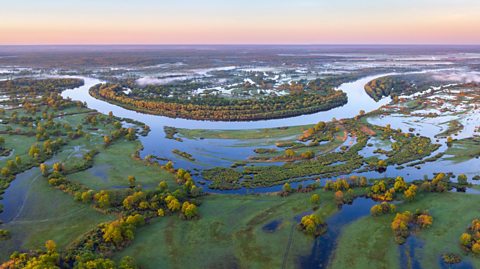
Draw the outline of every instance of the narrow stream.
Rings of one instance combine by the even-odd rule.
[[[340,211],[331,217],[326,221],[327,225],[327,232],[323,235],[316,238],[309,256],[300,257],[300,268],[311,269],[327,268],[330,261],[331,261],[333,252],[336,248],[335,246],[344,226],[370,214],[370,209],[376,202],[367,198],[360,197],[360,198],[355,199],[351,205],[343,205]]]

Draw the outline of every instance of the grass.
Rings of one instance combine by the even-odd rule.
[[[82,204],[74,201],[72,197],[57,190],[52,188],[36,169],[35,173],[32,176],[25,184],[28,189],[23,205],[16,218],[11,222],[2,225],[2,229],[6,229],[11,232],[12,238],[6,241],[0,241],[0,261],[5,261],[12,252],[18,250],[36,249],[42,247],[45,241],[51,239],[55,241],[59,248],[64,248],[75,239],[95,226],[99,223],[113,219],[113,216],[103,215],[87,205]]]
[[[441,254],[449,252],[456,253],[471,261],[474,268],[480,267],[480,259],[465,255],[459,245],[459,237],[469,225],[473,218],[479,218],[478,211],[471,209],[478,207],[480,196],[471,194],[457,193],[436,193],[419,196],[417,201],[398,205],[397,211],[403,211],[428,210],[433,217],[433,226],[418,233],[418,237],[424,241],[424,247],[416,250],[416,257],[420,262],[423,268],[439,268],[439,258]],[[393,241],[393,234],[389,228],[394,215],[387,215],[380,217],[366,217],[355,222],[346,227],[339,240],[335,256],[330,268],[352,268],[353,264],[357,268],[399,268],[399,253],[397,244]]]
[[[182,138],[193,139],[198,139],[202,138],[211,139],[239,139],[243,140],[250,139],[259,139],[276,138],[276,139],[294,136],[298,136],[305,130],[306,130],[314,125],[301,125],[303,126],[298,126],[279,128],[249,129],[251,130],[217,130],[195,129],[185,129],[181,128],[177,129],[178,133]]]
[[[173,175],[161,169],[157,166],[147,166],[143,161],[133,159],[132,156],[140,145],[140,142],[134,141],[121,140],[114,143],[106,149],[101,148],[100,153],[94,157],[94,167],[81,172],[69,175],[69,179],[83,184],[93,189],[99,190],[102,189],[109,189],[117,187],[129,187],[128,175],[135,176],[137,184],[144,186],[156,186],[161,180],[166,180],[169,185],[174,186],[174,180]]]
[[[30,146],[36,142],[35,137],[31,137],[20,135],[16,135],[2,134],[0,136],[5,139],[5,143],[4,148],[10,149],[14,150],[12,154],[8,158],[0,159],[0,168],[6,165],[7,160],[15,160],[15,156],[19,156],[24,162],[29,159],[28,153]]]
[[[452,146],[448,148],[445,154],[450,156],[444,159],[449,160],[456,162],[460,162],[467,161],[473,158],[480,156],[480,140],[473,138],[468,138],[454,141]]]
[[[463,130],[464,126],[457,120],[453,120],[448,122],[448,129],[441,133],[435,136],[438,137],[445,137],[452,136]]]
[[[199,208],[201,217],[197,220],[191,221],[183,221],[176,217],[167,217],[142,228],[138,230],[136,237],[131,246],[116,255],[118,259],[125,255],[133,255],[142,268],[276,268],[281,268],[285,258],[286,268],[296,267],[299,255],[309,255],[313,242],[313,238],[307,236],[296,229],[297,221],[293,217],[312,210],[309,200],[311,194],[302,194],[298,193],[285,198],[271,195],[252,195],[246,196],[224,195],[211,195],[205,198],[202,204]],[[333,193],[317,190],[321,198],[321,206],[316,212],[325,219],[338,210],[332,199]],[[275,232],[270,233],[262,230],[263,225],[275,220],[280,220],[281,224]]]

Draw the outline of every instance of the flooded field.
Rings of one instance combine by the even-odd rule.
[[[0,239],[0,261],[7,261],[12,251],[42,248],[45,240],[56,239],[67,263],[74,264],[85,253],[120,261],[125,255],[134,257],[142,268],[155,268],[150,261],[164,262],[164,268],[187,268],[197,265],[203,268],[476,268],[480,263],[475,253],[477,238],[463,234],[474,230],[478,212],[471,209],[479,200],[480,160],[480,83],[478,67],[480,52],[475,48],[339,48],[319,47],[227,48],[130,51],[135,60],[120,52],[79,53],[76,60],[45,52],[32,55],[19,53],[14,58],[0,58],[1,158]],[[401,232],[392,228],[398,216],[404,221]],[[57,221],[66,222],[48,232],[47,227]],[[466,243],[457,242],[460,236],[468,239]],[[23,226],[32,232],[22,233]],[[249,112],[249,117],[237,116]]]

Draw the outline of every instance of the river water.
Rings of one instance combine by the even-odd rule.
[[[172,160],[176,166],[191,169],[199,169],[220,166],[228,167],[236,160],[244,160],[253,154],[254,146],[238,146],[242,141],[231,139],[212,139],[196,140],[186,139],[182,142],[165,138],[164,126],[170,126],[179,128],[231,130],[268,128],[314,124],[320,121],[329,121],[333,118],[341,119],[355,117],[361,109],[367,112],[372,111],[390,102],[390,98],[386,98],[377,103],[364,92],[364,85],[373,79],[387,74],[364,77],[356,81],[342,84],[339,88],[348,94],[348,103],[343,106],[327,111],[287,118],[270,120],[233,122],[193,120],[152,115],[129,110],[92,97],[88,91],[92,86],[103,82],[93,78],[83,78],[86,84],[78,88],[63,91],[62,96],[73,100],[85,102],[89,108],[94,109],[105,114],[112,112],[115,116],[137,120],[150,126],[151,130],[147,136],[139,138],[145,147],[141,152],[142,158],[150,154]],[[173,148],[192,154],[197,161],[193,163],[172,153]],[[271,141],[272,146],[275,141]]]
[[[253,139],[247,142],[253,142],[251,146],[240,140],[232,139],[183,139],[183,142],[165,138],[164,126],[170,126],[178,128],[232,130],[268,128],[313,124],[322,121],[329,121],[333,118],[339,119],[355,117],[362,110],[368,112],[376,109],[391,102],[391,98],[384,98],[378,102],[369,97],[364,90],[364,85],[373,79],[391,74],[380,74],[359,79],[355,81],[342,84],[339,88],[347,94],[349,100],[346,105],[327,111],[287,118],[244,122],[207,121],[173,118],[136,112],[92,97],[88,91],[92,86],[103,82],[93,78],[83,78],[86,84],[78,88],[63,91],[62,96],[73,100],[85,102],[89,108],[94,109],[107,115],[111,110],[115,116],[137,120],[150,126],[151,131],[146,137],[139,137],[144,147],[140,155],[144,157],[150,154],[172,160],[176,166],[192,170],[199,170],[219,166],[228,167],[237,160],[244,160],[253,155],[253,150],[258,147]],[[422,169],[418,169],[414,167],[406,167],[400,170],[390,167],[383,173],[372,171],[360,174],[356,173],[351,175],[360,175],[375,178],[403,176],[406,180],[421,179],[425,175],[430,175],[440,171],[444,172],[465,173],[470,177],[478,172],[479,159],[473,159],[463,162],[456,162],[441,160],[421,165]],[[405,131],[413,125],[418,133],[436,140],[434,136],[447,128],[446,122],[451,119],[447,117],[432,118],[400,117],[392,115],[385,117],[368,118],[370,123],[383,126],[391,124],[393,128],[400,128]],[[243,189],[230,191],[220,191],[226,193],[267,192],[281,190],[279,185],[274,187],[260,188],[252,190]],[[182,158],[172,153],[173,148],[192,154],[196,161],[192,162]],[[470,128],[465,128],[458,137],[468,137],[472,135]],[[440,139],[438,143],[443,146],[432,155],[446,150],[445,139]],[[275,141],[262,140],[269,143],[266,147],[273,147]],[[304,183],[314,182],[308,180]],[[480,115],[475,115],[477,120]],[[437,162],[441,162],[440,167]]]

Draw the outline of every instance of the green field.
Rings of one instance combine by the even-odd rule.
[[[140,146],[140,142],[136,141],[130,141],[122,140],[113,144],[106,149],[100,148],[100,152],[94,159],[95,166],[84,171],[69,175],[70,180],[81,183],[95,190],[116,188],[129,186],[128,175],[136,176],[136,183],[148,187],[157,186],[160,181],[165,180],[172,186],[174,185],[173,175],[163,170],[158,166],[154,165],[148,166],[142,161],[133,159],[132,156]]]
[[[201,219],[187,222],[181,220],[174,216],[158,220],[139,230],[133,243],[123,251],[117,254],[118,258],[126,255],[135,256],[141,268],[281,268],[284,261],[287,268],[295,267],[298,261],[298,255],[309,255],[313,242],[313,238],[305,235],[296,228],[298,221],[294,217],[311,211],[310,194],[294,194],[284,198],[274,195],[249,195],[245,196],[227,195],[210,195],[204,199],[200,208]],[[321,206],[316,212],[325,219],[336,211],[337,207],[333,200],[333,193],[317,190],[321,198]],[[278,228],[273,232],[262,231],[263,226],[275,220],[282,221]]]
[[[448,148],[445,154],[448,155],[445,159],[454,161],[455,162],[460,162],[467,161],[473,158],[480,157],[480,140],[477,138],[468,138],[454,141],[452,146]]]
[[[300,135],[303,131],[313,126],[314,125],[303,125],[301,126],[296,126],[280,128],[251,129],[245,130],[217,130],[195,129],[190,129],[178,128],[177,130],[180,137],[190,139],[198,139],[202,138],[209,139],[272,139],[278,139],[288,137],[296,137]]]
[[[439,268],[440,255],[449,252],[458,254],[471,261],[475,268],[480,268],[480,259],[465,255],[459,244],[459,238],[474,218],[480,218],[480,213],[472,208],[477,208],[480,201],[480,195],[457,193],[436,193],[420,195],[417,201],[403,204],[397,206],[397,211],[402,211],[428,210],[433,217],[433,225],[428,229],[420,231],[417,236],[424,241],[424,247],[416,250],[415,258],[419,260],[423,268]],[[345,229],[339,240],[335,256],[330,268],[360,268],[399,268],[399,246],[395,243],[393,233],[389,227],[394,215],[392,214],[379,217],[366,217],[348,225]]]
[[[57,243],[59,247],[64,248],[75,239],[94,227],[99,223],[106,221],[113,220],[114,216],[101,214],[89,206],[78,202],[75,202],[71,196],[55,189],[51,187],[48,183],[40,174],[37,167],[35,171],[28,180],[22,183],[27,190],[26,197],[18,214],[13,221],[2,225],[2,229],[10,230],[12,238],[6,241],[0,241],[0,261],[5,261],[13,251],[20,250],[37,249],[43,246],[46,240],[52,239]]]

